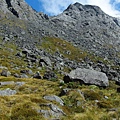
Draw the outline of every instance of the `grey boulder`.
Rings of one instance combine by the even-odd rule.
[[[47,66],[51,67],[52,65],[51,61],[49,57],[41,57],[40,61],[39,62],[41,66],[43,62],[46,66]]]
[[[55,95],[47,95],[49,96],[44,96],[44,99],[52,101],[57,101],[55,102],[61,103],[59,104],[63,106],[64,104],[63,100],[59,97]]]
[[[17,93],[16,90],[12,90],[9,88],[8,88],[4,90],[0,90],[0,96],[8,96],[13,95]]]
[[[8,81],[4,82],[0,82],[1,87],[2,86],[7,85],[11,85],[15,84],[14,81]]]
[[[57,106],[53,104],[48,104],[50,103],[46,104],[42,104],[39,106],[45,106],[49,108],[51,110],[38,110],[38,113],[42,113],[46,119],[47,118],[48,118],[52,116],[53,117],[58,118],[62,116],[66,115],[63,111],[62,109],[61,109]]]
[[[74,70],[73,70],[67,75],[64,76],[64,82],[67,83],[75,81],[82,83],[82,84],[95,85],[103,87],[105,87],[109,86],[109,83],[108,78],[105,73],[100,72],[93,70],[87,69],[83,68],[85,69],[78,68]]]
[[[3,76],[7,77],[11,75],[11,73],[10,72],[6,70],[2,70],[1,75],[2,76]]]

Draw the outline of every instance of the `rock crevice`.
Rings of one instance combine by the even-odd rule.
[[[19,14],[18,13],[13,7],[11,3],[11,0],[6,0],[7,6],[9,10],[10,11],[11,11],[13,15],[14,15],[18,18],[19,18]]]

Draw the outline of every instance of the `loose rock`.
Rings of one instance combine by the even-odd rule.
[[[9,88],[8,88],[4,90],[0,90],[0,96],[6,96],[13,95],[17,93],[16,90],[12,90]]]
[[[38,110],[38,112],[43,114],[45,118],[48,118],[52,116],[52,117],[59,118],[60,116],[64,116],[65,114],[62,109],[58,108],[56,105],[52,104],[42,104],[39,106],[46,106],[50,108],[50,110]]]
[[[2,76],[3,76],[7,77],[11,75],[11,73],[10,72],[6,70],[2,70],[1,75]]]
[[[44,99],[52,101],[57,101],[55,102],[61,103],[59,104],[63,106],[64,104],[63,100],[59,97],[55,95],[50,95],[52,96],[44,96]]]

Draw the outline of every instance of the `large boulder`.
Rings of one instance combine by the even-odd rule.
[[[67,75],[64,76],[64,81],[65,83],[77,81],[78,82],[90,85],[95,85],[105,87],[109,86],[109,83],[108,78],[105,73],[99,72],[94,70],[86,69],[76,68],[78,69],[73,70]]]

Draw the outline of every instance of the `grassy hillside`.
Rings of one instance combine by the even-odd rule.
[[[38,113],[37,110],[43,109],[45,110],[49,110],[49,108],[40,106],[40,104],[52,103],[58,106],[66,113],[66,116],[61,117],[61,120],[112,120],[114,119],[119,120],[120,118],[120,94],[116,90],[118,86],[117,85],[116,86],[114,81],[110,81],[110,86],[105,89],[104,88],[100,88],[94,85],[86,86],[88,85],[80,85],[77,83],[73,83],[71,82],[67,84],[61,83],[60,80],[62,79],[63,75],[62,75],[56,71],[58,77],[57,79],[53,81],[49,81],[44,79],[25,78],[17,78],[13,77],[14,72],[20,74],[20,70],[25,69],[29,69],[27,68],[27,64],[25,61],[25,57],[19,57],[15,56],[17,52],[18,52],[22,51],[16,47],[12,42],[8,42],[5,44],[0,46],[0,66],[4,66],[8,68],[8,69],[12,74],[12,76],[8,77],[6,77],[0,76],[0,82],[10,81],[14,81],[14,83],[19,82],[24,82],[23,86],[18,86],[15,84],[0,86],[0,90],[5,90],[3,89],[9,88],[17,91],[17,94],[9,96],[0,96],[0,120],[47,120],[49,119],[43,117],[43,115]],[[65,41],[55,38],[54,38],[47,37],[42,40],[42,44],[37,46],[38,48],[46,50],[48,53],[53,54],[57,51],[58,51],[62,54],[64,58],[68,58],[71,60],[75,60],[80,62],[83,59],[87,56],[93,60],[95,60],[94,58],[96,58],[96,60],[103,60],[104,59],[91,55],[90,55],[86,52],[74,47],[73,45]],[[64,106],[62,106],[58,103],[54,101],[49,101],[42,98],[46,95],[55,95],[59,96],[63,88],[70,88],[70,91],[66,94],[62,96],[60,96],[64,102]],[[34,73],[35,72],[39,70],[34,67],[30,69],[32,69]],[[44,73],[45,69],[41,69],[39,73]],[[66,54],[66,51],[69,51],[69,54]],[[1,73],[2,69],[0,69]],[[81,94],[79,93],[83,93],[83,95]],[[2,39],[1,42],[2,44]]]
[[[63,109],[63,111],[68,115],[66,116],[61,118],[61,119],[66,120],[72,120],[76,119],[77,120],[83,119],[90,120],[88,119],[95,120],[111,120],[114,118],[120,119],[120,103],[119,99],[120,99],[119,93],[116,93],[116,87],[112,81],[109,88],[105,89],[101,89],[95,86],[82,86],[78,85],[67,94],[61,97],[65,103],[63,107],[58,104],[57,102],[51,101],[53,103]],[[11,77],[6,78],[4,77],[0,77],[0,81],[16,81],[14,82],[21,81],[26,83],[22,86],[17,88],[17,86],[13,85],[1,86],[0,90],[6,89],[4,88],[9,88],[17,90],[17,94],[16,95],[8,96],[0,96],[0,111],[1,111],[0,115],[0,119],[10,120],[17,120],[21,119],[26,120],[32,119],[30,120],[39,120],[44,119],[40,113],[39,115],[36,111],[40,109],[49,109],[47,108],[42,108],[38,105],[45,103],[49,103],[51,102],[44,99],[43,100],[43,96],[48,95],[59,95],[62,88],[65,88],[70,85],[64,85],[60,86],[59,81],[55,82],[45,80],[31,79],[33,78],[25,79],[18,79]],[[82,98],[78,91],[79,90],[81,90],[84,94],[85,98]],[[77,106],[77,101],[80,101],[80,106]],[[116,109],[116,111],[113,110]]]

